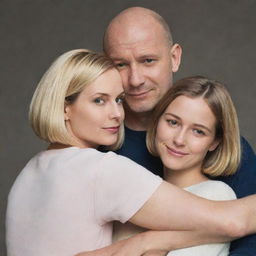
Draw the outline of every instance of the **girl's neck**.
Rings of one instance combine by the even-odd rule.
[[[171,170],[165,167],[164,168],[164,178],[167,182],[175,185],[181,188],[189,187],[189,186],[200,183],[204,181],[209,180],[200,170]]]

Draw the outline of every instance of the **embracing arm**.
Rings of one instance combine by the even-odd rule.
[[[256,232],[256,220],[255,216],[256,212],[256,195],[237,200],[227,201],[212,201],[198,197],[165,182],[163,182],[151,197],[143,206],[130,220],[133,224],[154,230],[184,230],[199,231],[202,235],[204,232],[207,236],[215,241],[221,239],[224,241],[232,239]]]
[[[217,202],[200,198],[167,183],[163,182],[151,197],[135,215],[130,220],[133,224],[156,230],[177,230],[175,231],[150,231],[142,233],[125,240],[120,241],[108,247],[91,252],[79,254],[79,256],[90,256],[131,255],[138,256],[156,249],[161,249],[162,252],[196,245],[214,242],[225,242],[244,235],[255,232],[256,228],[256,220],[255,216],[256,210],[256,196],[252,196],[238,200]],[[156,255],[164,255],[163,253]]]
[[[81,252],[75,256],[131,256],[129,255],[138,256],[162,256],[166,255],[169,251],[178,249],[212,242],[210,238],[202,234],[198,231],[147,231],[133,236],[127,239],[121,240],[109,246],[96,250],[89,252]],[[224,239],[216,239],[215,243],[216,242],[222,242]]]

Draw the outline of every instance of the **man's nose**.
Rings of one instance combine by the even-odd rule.
[[[135,65],[131,65],[129,73],[129,85],[135,87],[137,87],[143,84],[144,84],[145,80],[143,73],[142,67],[141,67],[137,64],[133,64]]]

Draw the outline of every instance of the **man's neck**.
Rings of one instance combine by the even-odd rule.
[[[125,115],[125,124],[129,129],[137,131],[145,131],[147,130],[150,123],[151,117],[152,112],[136,113],[133,112],[129,110],[126,110]]]

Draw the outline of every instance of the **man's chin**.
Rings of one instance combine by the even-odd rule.
[[[155,104],[150,104],[142,103],[138,104],[126,103],[125,106],[125,110],[127,111],[135,114],[150,113],[152,112],[155,106]]]

